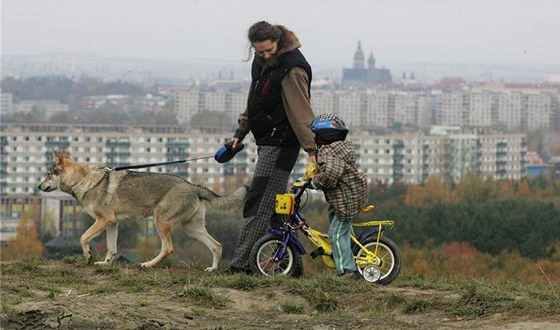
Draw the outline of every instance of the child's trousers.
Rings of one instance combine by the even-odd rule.
[[[356,267],[353,254],[351,248],[351,235],[352,231],[351,221],[340,221],[337,217],[334,207],[330,206],[329,205],[328,214],[330,224],[329,233],[329,237],[333,251],[333,258],[335,262],[337,275],[341,275],[347,272],[352,272],[356,271]]]

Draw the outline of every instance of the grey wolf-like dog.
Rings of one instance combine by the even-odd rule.
[[[59,153],[53,150],[54,161],[46,177],[38,186],[41,191],[49,192],[57,190],[70,194],[78,201],[85,211],[95,219],[94,224],[85,231],[80,239],[84,257],[89,262],[92,257],[89,245],[89,241],[103,232],[107,231],[107,253],[105,259],[94,264],[110,264],[117,253],[118,220],[141,219],[153,215],[156,229],[162,241],[160,253],[152,260],[142,263],[141,267],[153,267],[173,253],[172,228],[176,225],[180,225],[188,236],[202,242],[211,251],[213,259],[212,266],[205,270],[211,271],[217,268],[221,258],[222,246],[205,229],[205,214],[207,205],[223,211],[238,209],[242,207],[247,190],[244,185],[229,195],[221,197],[206,187],[193,184],[188,181],[176,176],[158,173],[140,172],[124,170],[120,171],[111,170],[99,165],[88,165],[75,162],[64,150]]]

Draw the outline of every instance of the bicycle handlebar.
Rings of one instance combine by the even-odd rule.
[[[311,183],[311,179],[304,181],[302,185],[296,188],[300,188],[295,197],[296,200],[299,200],[304,192],[309,186]],[[296,187],[295,184],[292,189]]]

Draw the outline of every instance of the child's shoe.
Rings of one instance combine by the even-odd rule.
[[[352,271],[350,272],[346,272],[342,274],[338,275],[338,276],[349,279],[355,280],[359,280],[361,277],[361,275],[356,271]]]

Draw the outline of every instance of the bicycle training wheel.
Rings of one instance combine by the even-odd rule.
[[[392,282],[400,272],[401,264],[401,256],[399,248],[394,241],[386,237],[381,236],[377,250],[377,256],[380,260],[380,264],[376,265],[379,269],[381,273],[380,277],[375,283],[387,285]],[[377,242],[376,237],[367,237],[361,244],[369,251],[374,252]],[[357,246],[356,245],[353,252],[356,257],[363,257],[366,253]],[[362,274],[364,269],[357,267],[358,272]]]
[[[292,246],[287,246],[284,256],[281,260],[277,261],[273,260],[278,249],[282,247],[283,242],[281,236],[267,235],[258,240],[253,247],[250,255],[250,259],[253,269],[256,273],[268,276],[286,275],[295,276],[299,276],[303,275],[302,257]]]

